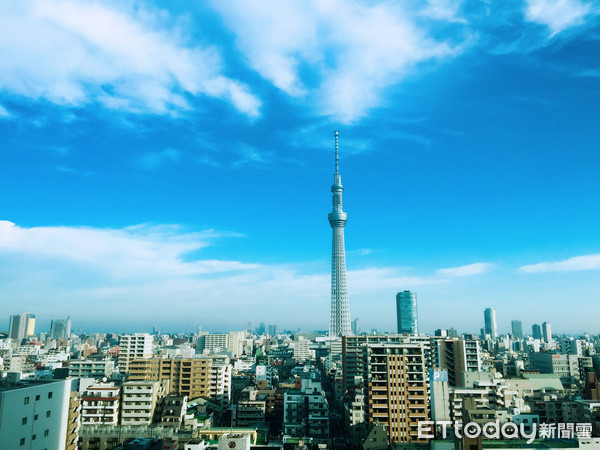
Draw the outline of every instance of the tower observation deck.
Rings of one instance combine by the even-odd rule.
[[[328,218],[332,231],[332,254],[331,277],[331,303],[329,329],[329,335],[333,337],[351,335],[351,325],[349,305],[347,285],[344,234],[344,229],[347,219],[347,214],[343,210],[342,192],[343,188],[341,181],[341,176],[339,170],[339,160],[338,131],[335,131],[335,166],[334,181],[331,188],[332,196],[332,211],[328,214]]]

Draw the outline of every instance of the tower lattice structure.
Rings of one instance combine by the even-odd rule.
[[[339,170],[339,160],[338,131],[335,131],[335,166],[334,181],[331,188],[333,205],[332,212],[328,214],[328,218],[332,231],[332,255],[331,278],[331,304],[329,330],[329,336],[341,336],[352,335],[348,294],[347,286],[346,265],[344,234],[344,230],[347,220],[347,214],[343,210],[342,194],[343,188],[341,181],[341,176]]]

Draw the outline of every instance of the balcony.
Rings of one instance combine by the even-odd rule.
[[[131,404],[123,404],[122,407],[123,411],[130,410],[139,410],[143,409],[144,410],[150,410],[152,409],[152,405],[148,404],[141,404],[137,405]]]

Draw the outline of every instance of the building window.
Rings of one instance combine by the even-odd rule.
[[[46,429],[44,432],[44,437],[48,437],[49,433],[49,429]]]
[[[32,436],[32,440],[36,440],[37,436],[38,435],[34,434]]]
[[[22,425],[28,424],[27,423],[27,417],[23,417],[22,420]]]
[[[40,399],[40,395],[36,395],[35,400],[35,401],[39,401]]]
[[[24,399],[24,403],[25,405],[29,404],[30,397],[29,399],[29,397],[25,397]]]
[[[50,417],[51,415],[51,411],[49,410],[47,411],[46,412],[46,417]]]
[[[48,399],[51,399],[53,395],[53,392],[49,392],[48,395]]]
[[[40,415],[36,414],[34,416],[34,420],[38,420],[39,416]]]
[[[21,438],[20,441],[20,446],[24,446],[25,444],[25,438]]]

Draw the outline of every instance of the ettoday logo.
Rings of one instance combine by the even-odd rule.
[[[471,422],[464,424],[458,422],[444,421],[435,422],[433,421],[422,421],[418,423],[418,437],[421,439],[431,439],[436,437],[430,432],[435,428],[441,428],[441,434],[442,438],[446,438],[448,434],[448,428],[452,429],[455,436],[458,438],[466,437],[471,438],[476,438],[482,436],[487,439],[493,440],[506,439],[522,439],[526,440],[527,444],[531,444],[536,438],[563,438],[567,439],[578,438],[591,438],[592,423],[547,424],[545,423],[540,424],[534,423],[528,424],[524,423],[518,424],[511,422],[507,422],[501,425],[499,420],[484,423],[483,425],[475,422]]]

